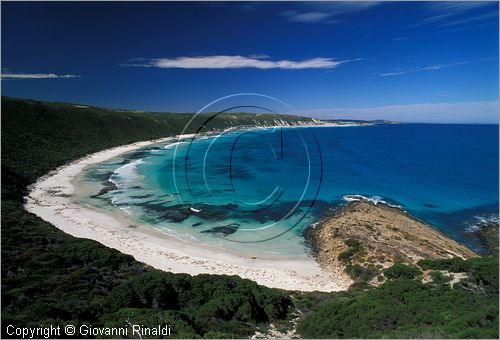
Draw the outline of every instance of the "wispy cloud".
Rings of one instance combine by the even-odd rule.
[[[489,1],[441,1],[437,2],[429,2],[425,3],[427,16],[418,22],[407,26],[407,28],[412,28],[429,24],[433,24],[445,27],[450,27],[471,23],[475,23],[496,17],[498,17],[498,3]]]
[[[331,19],[334,14],[325,12],[300,12],[292,10],[286,11],[281,13],[281,16],[286,17],[288,21],[292,22],[311,23],[334,23],[339,22],[339,20]]]
[[[285,60],[269,60],[267,56],[243,56],[237,55],[233,56],[225,55],[217,55],[213,56],[180,57],[172,58],[144,59],[134,59],[131,63],[121,65],[124,66],[146,67],[167,68],[198,69],[240,69],[245,68],[268,69],[329,69],[334,68],[340,65],[355,60],[339,60],[332,58],[328,58],[318,57],[299,61]]]
[[[425,71],[431,71],[438,70],[450,67],[468,64],[471,62],[456,62],[458,63],[442,64],[436,64],[428,66],[422,67],[417,67],[404,70],[397,70],[392,72],[388,72],[379,74],[379,76],[385,77],[392,76],[404,75],[406,74]]]
[[[498,16],[498,12],[494,11],[478,15],[468,17],[460,19],[449,21],[442,24],[442,26],[454,26],[473,23],[476,23],[477,21],[481,21],[485,19],[493,18],[497,18]]]
[[[344,108],[318,109],[298,111],[294,114],[304,115],[324,119],[339,119],[343,118],[347,119],[370,120],[382,119],[406,122],[448,123],[467,123],[498,124],[498,117],[499,101],[475,101],[473,102],[449,103],[421,103],[397,105],[392,105],[362,108]]]
[[[66,78],[78,78],[81,76],[77,75],[69,74],[60,75],[52,73],[2,73],[1,76],[2,79],[45,79]]]
[[[280,15],[286,18],[288,22],[305,23],[313,23],[330,24],[337,23],[341,21],[338,17],[348,14],[364,11],[379,4],[381,2],[373,1],[337,1],[333,2],[303,2],[296,5],[294,3],[294,9],[281,12]]]

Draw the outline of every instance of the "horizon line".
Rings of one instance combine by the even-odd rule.
[[[55,101],[24,97],[16,97],[2,94],[1,97],[17,100],[26,100],[38,102],[59,104],[72,105],[76,107],[81,106],[80,108],[92,108],[128,111],[138,113],[145,113],[147,112],[152,113],[175,114],[195,114],[197,111],[161,111],[145,109],[116,107],[103,105],[104,106],[77,102]],[[312,118],[325,121],[362,121],[367,122],[384,121],[402,124],[419,124],[452,125],[499,125],[500,122],[436,122],[414,121],[403,121],[386,118],[365,119],[359,118],[321,118],[317,116],[305,116],[298,113],[293,113],[287,112],[280,115],[286,115],[305,118]],[[236,113],[240,113],[263,114],[261,112],[240,111],[242,112],[233,112]],[[316,109],[309,110],[301,110],[297,112],[313,112],[318,110]],[[422,104],[401,104],[404,105],[424,105]],[[451,104],[449,103],[436,103],[439,104]],[[331,109],[334,110],[343,110],[340,108],[338,109]],[[494,101],[485,101],[489,103]],[[452,103],[456,105],[461,103]],[[472,102],[464,102],[468,104]],[[387,105],[391,107],[395,105]],[[213,112],[205,112],[208,113],[215,113]]]

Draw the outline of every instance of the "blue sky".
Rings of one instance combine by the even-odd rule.
[[[108,107],[163,111],[197,111],[212,100],[234,93],[253,92],[268,95],[288,103],[299,114],[328,118],[385,119],[415,122],[445,122],[498,123],[498,2],[290,2],[270,3],[242,2],[224,3],[134,2],[44,3],[2,2],[2,94],[17,97],[80,103]]]

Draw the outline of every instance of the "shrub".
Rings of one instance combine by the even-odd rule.
[[[389,279],[413,279],[417,277],[422,275],[422,274],[421,270],[417,267],[415,266],[411,266],[399,263],[397,263],[392,266],[384,270],[384,276],[385,276]]]
[[[469,264],[464,260],[458,257],[455,257],[451,259],[443,259],[435,260],[425,259],[421,260],[417,263],[419,267],[423,270],[445,270],[451,272],[465,272],[469,270]]]
[[[438,271],[433,271],[429,273],[433,283],[437,284],[441,284],[446,283],[451,281],[452,279],[451,277],[443,274],[442,272]]]
[[[363,249],[362,245],[358,240],[352,239],[348,239],[343,242],[349,247],[346,251],[345,251],[339,254],[338,258],[339,260],[344,262],[345,263],[350,263],[355,255],[359,254]]]

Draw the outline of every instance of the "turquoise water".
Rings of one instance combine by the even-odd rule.
[[[276,254],[290,256],[303,256],[309,253],[303,232],[331,209],[360,195],[397,206],[434,225],[453,238],[479,249],[470,231],[482,220],[498,220],[498,126],[470,125],[404,124],[348,127],[286,128],[230,131],[219,135],[198,136],[175,143],[166,143],[140,150],[87,169],[81,181],[100,185],[83,198],[85,202],[102,208],[117,209],[139,222],[149,224],[167,233],[192,241],[212,244],[237,251],[255,254]],[[103,184],[108,188],[98,194]]]

